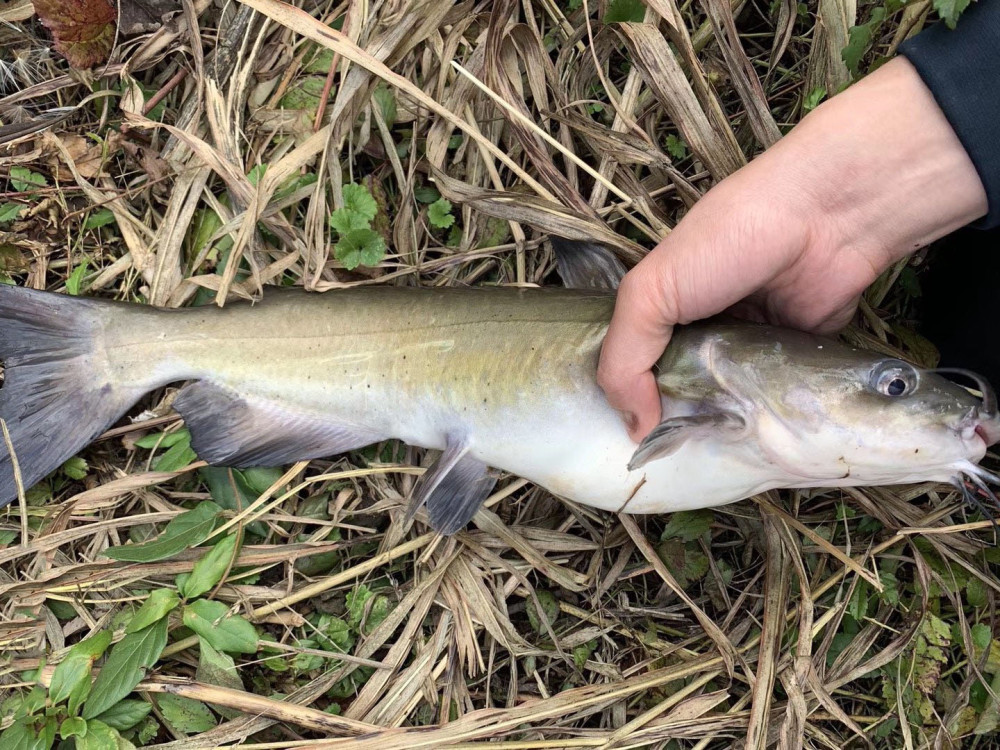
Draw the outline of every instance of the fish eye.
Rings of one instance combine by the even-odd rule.
[[[917,382],[917,374],[914,368],[907,363],[897,360],[880,362],[871,372],[871,384],[874,389],[881,394],[890,397],[897,397],[909,395],[915,389]]]

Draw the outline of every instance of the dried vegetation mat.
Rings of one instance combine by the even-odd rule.
[[[27,494],[25,507],[0,511],[0,748],[105,748],[468,747],[488,741],[498,748],[993,747],[1000,707],[1000,643],[994,637],[999,555],[986,522],[942,487],[773,493],[717,510],[623,518],[561,501],[514,477],[506,477],[467,531],[446,539],[402,519],[405,501],[426,458],[394,442],[331,460],[240,472],[198,463],[166,389]],[[43,2],[0,3],[0,270],[6,283],[176,307],[256,296],[268,283],[329,290],[355,285],[558,284],[546,235],[600,239],[633,263],[712,185],[776,139],[819,102],[891,56],[900,41],[937,15],[929,2],[674,0],[432,0],[283,4],[274,0],[147,0]],[[907,327],[919,278],[912,265],[894,268],[869,291],[851,337],[869,346],[932,361],[935,352]]]

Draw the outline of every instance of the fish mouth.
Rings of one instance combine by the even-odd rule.
[[[948,375],[958,375],[973,381],[981,395],[982,403],[970,410],[960,423],[958,429],[964,440],[978,438],[988,447],[1000,441],[1000,411],[996,394],[986,378],[972,371],[958,368],[935,368],[932,372]]]

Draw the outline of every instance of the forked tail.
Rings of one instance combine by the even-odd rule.
[[[115,309],[107,303],[4,285],[0,285],[0,358],[4,366],[4,378],[0,393],[0,417],[5,421],[20,471],[23,488],[27,490],[90,442],[122,416],[142,393],[113,384],[103,345],[99,344],[105,322]],[[9,447],[0,435],[0,509],[18,497]]]

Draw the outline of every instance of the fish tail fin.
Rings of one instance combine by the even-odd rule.
[[[62,464],[122,416],[141,396],[141,391],[113,384],[104,346],[98,346],[111,304],[0,284],[0,360],[3,364],[3,381],[0,387],[0,414],[9,432],[10,446],[0,433],[0,509],[18,497],[11,451],[12,445],[23,489],[27,489]]]

